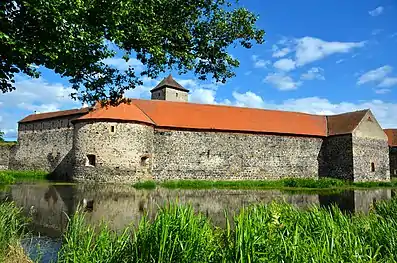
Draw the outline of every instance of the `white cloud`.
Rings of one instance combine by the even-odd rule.
[[[368,15],[374,16],[372,17],[378,16],[382,14],[384,10],[384,7],[382,6],[380,6],[368,12],[370,14]]]
[[[375,93],[380,94],[385,94],[390,92],[392,90],[388,89],[375,89],[375,91],[374,89]]]
[[[15,84],[16,90],[0,95],[0,110],[2,118],[0,122],[0,130],[5,131],[5,137],[14,139],[16,136],[17,126],[17,122],[28,115],[34,113],[35,111],[40,113],[64,109],[77,108],[81,107],[81,103],[70,98],[70,94],[75,91],[72,88],[60,83],[50,83],[43,78],[33,79],[26,77],[22,77],[18,75]]]
[[[338,60],[334,63],[339,64],[345,61],[344,59],[340,59]]]
[[[328,42],[317,38],[309,37],[304,37],[296,40],[296,54],[295,52],[296,59],[296,63],[299,67],[307,64],[324,58],[333,54],[340,53],[347,53],[351,51],[356,48],[363,47],[365,42]]]
[[[388,77],[384,78],[381,82],[381,83],[378,84],[378,87],[391,87],[397,85],[397,77]]]
[[[372,30],[371,34],[375,36],[376,35],[381,34],[379,33],[383,32],[383,29],[375,29],[373,30]]]
[[[391,103],[378,100],[374,100],[362,101],[357,103],[345,102],[333,103],[324,98],[315,97],[311,97],[296,99],[290,99],[277,103],[265,100],[259,96],[251,92],[252,94],[234,92],[233,95],[234,101],[229,101],[233,105],[245,106],[249,107],[246,101],[247,98],[256,97],[257,107],[269,109],[292,111],[302,112],[312,114],[330,115],[365,109],[371,109],[375,116],[382,126],[384,128],[397,128],[397,123],[397,104],[395,103]]]
[[[277,61],[272,65],[276,68],[283,71],[290,71],[294,69],[295,69],[295,62],[293,60],[289,59],[281,59]]]
[[[312,80],[316,79],[321,80],[325,80],[325,77],[323,75],[324,70],[322,68],[318,67],[313,67],[310,69],[305,73],[301,75],[301,79],[306,80]]]
[[[189,96],[189,101],[199,103],[212,104],[216,104],[215,99],[216,90],[199,88],[194,90],[193,91]]]
[[[254,62],[254,67],[257,68],[266,68],[272,63],[268,60],[259,59],[259,57],[255,55],[254,56],[253,54],[252,59]]]
[[[137,59],[133,58],[130,58],[127,63],[123,58],[107,58],[102,61],[102,62],[110,66],[112,66],[118,69],[119,70],[123,71],[127,70],[130,66],[134,67],[137,72],[143,68],[143,64]]]
[[[245,92],[247,93],[243,93],[233,92],[232,95],[235,100],[235,106],[247,107],[256,108],[262,108],[265,106],[264,103],[263,99],[258,95],[250,91]]]
[[[269,83],[273,85],[280,90],[284,91],[289,90],[293,90],[298,88],[302,83],[301,81],[296,82],[289,76],[285,75],[281,73],[274,73],[266,76],[266,79],[265,77],[264,82]]]
[[[360,85],[370,82],[375,82],[382,81],[388,74],[392,72],[392,67],[388,65],[386,65],[373,70],[369,71],[365,73],[358,78],[357,84]]]
[[[273,49],[272,47],[273,52],[272,56],[274,57],[281,58],[279,57],[283,57],[285,56],[291,52],[293,51],[288,47],[285,47],[281,49],[278,48],[277,45],[273,45]]]

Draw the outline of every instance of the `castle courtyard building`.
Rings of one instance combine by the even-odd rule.
[[[356,181],[389,181],[391,176],[396,172],[396,154],[397,140],[390,138],[390,134],[396,139],[396,133],[390,133],[381,127],[370,109],[328,116],[284,111],[191,103],[188,99],[189,91],[176,82],[170,75],[151,90],[151,100],[135,99],[117,106],[87,108],[30,115],[20,121],[18,128],[18,144],[10,150],[8,165],[10,169],[45,170],[61,178],[88,181],[115,182],[130,182],[149,179],[161,180],[174,179],[199,179],[230,180],[251,179],[310,178],[332,177]]]

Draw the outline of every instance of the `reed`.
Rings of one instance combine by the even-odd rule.
[[[145,216],[137,226],[132,226],[119,233],[109,230],[104,224],[96,230],[84,223],[84,214],[77,214],[71,219],[64,240],[60,262],[239,262],[243,263],[260,262],[397,262],[397,198],[390,201],[376,203],[368,215],[360,214],[352,215],[342,213],[338,207],[321,208],[314,206],[307,210],[300,210],[286,203],[274,203],[245,207],[222,229],[214,227],[206,217],[199,213],[195,213],[191,205],[180,205],[173,203],[163,206],[155,218],[149,221]]]
[[[21,209],[17,208],[13,203],[0,203],[0,262],[3,262],[8,254],[13,250],[20,246],[19,241],[25,236],[24,232],[27,221],[22,215]]]

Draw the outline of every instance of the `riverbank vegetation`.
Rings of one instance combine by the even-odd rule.
[[[43,171],[24,171],[4,170],[0,170],[0,185],[3,184],[12,184],[18,181],[35,180],[44,180],[48,179],[48,173]]]
[[[0,262],[30,262],[24,254],[20,244],[21,239],[25,236],[24,231],[27,221],[22,215],[21,210],[15,207],[13,203],[2,203],[0,206]]]
[[[314,206],[304,211],[286,203],[258,204],[243,208],[226,223],[226,227],[216,227],[209,218],[197,212],[189,205],[181,205],[174,203],[163,205],[153,220],[144,216],[137,225],[132,225],[120,231],[113,231],[104,223],[96,227],[86,224],[84,212],[78,212],[72,216],[63,237],[62,247],[59,253],[58,262],[70,263],[75,262],[240,262],[248,263],[253,262],[397,262],[397,198],[387,201],[381,201],[374,204],[368,214],[345,214],[338,207],[322,208]],[[0,210],[0,250],[7,252],[10,244],[18,244],[23,223],[18,210],[11,205],[1,205]],[[229,218],[225,211],[225,218]]]
[[[313,179],[297,178],[284,178],[286,179],[274,180],[248,180],[222,181],[200,180],[173,180],[160,182],[148,181],[139,182],[132,185],[137,189],[155,189],[157,186],[170,189],[209,189],[213,188],[218,189],[259,189],[302,190],[330,190],[356,188],[380,188],[385,187],[392,188],[397,187],[397,179],[393,179],[389,182],[352,182],[338,179],[328,178]]]

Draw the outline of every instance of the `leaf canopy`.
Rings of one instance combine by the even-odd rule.
[[[192,71],[200,80],[205,80],[209,76],[218,82],[224,82],[235,75],[233,69],[239,66],[239,61],[231,56],[227,50],[230,46],[249,48],[255,43],[263,44],[265,31],[256,26],[258,17],[246,9],[226,0],[50,0],[3,0],[0,4],[0,88],[2,92],[12,92],[15,88],[15,74],[23,73],[36,78],[40,76],[38,66],[45,67],[68,79],[75,91],[71,97],[93,104],[97,101],[110,101],[111,105],[121,102],[125,91],[142,84],[143,77],[156,78],[163,72],[175,70],[181,75]],[[131,65],[127,70],[121,70],[108,64],[104,60],[116,57],[116,52],[112,46],[116,47],[124,53],[123,60],[136,59],[143,64],[143,69],[139,70]]]

